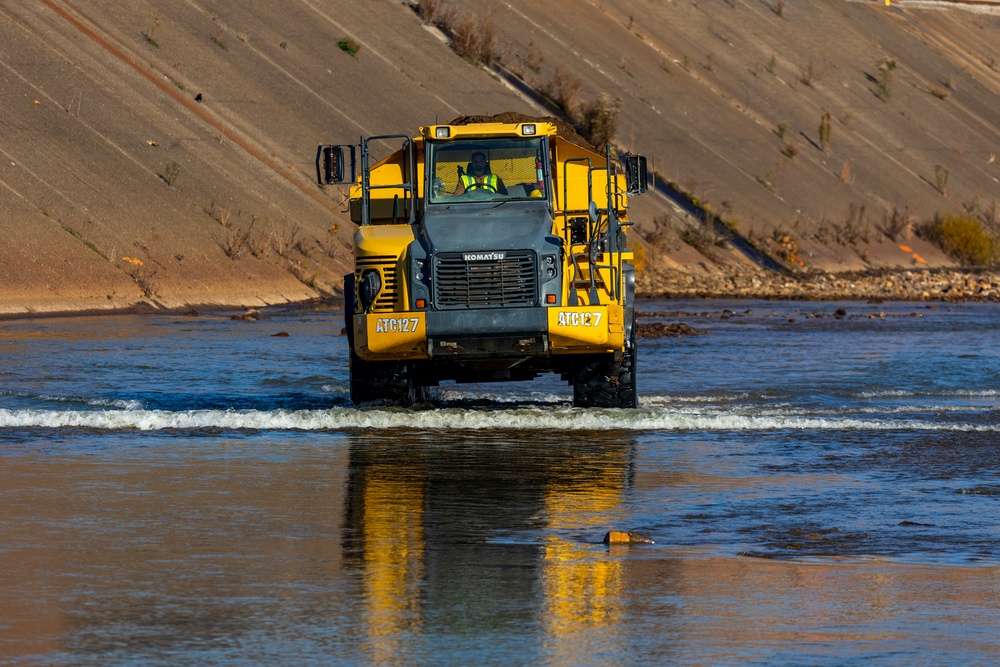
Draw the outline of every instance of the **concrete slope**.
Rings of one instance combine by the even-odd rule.
[[[269,0],[247,4],[228,0],[36,0],[0,4],[0,313],[216,304],[263,305],[336,293],[350,261],[353,227],[343,212],[343,190],[315,186],[315,146],[321,142],[355,142],[360,134],[413,133],[417,126],[463,115],[546,111],[502,76],[455,55],[443,31],[424,25],[412,6],[392,0]],[[915,3],[788,2],[676,2],[599,0],[499,1],[447,5],[498,34],[499,71],[520,86],[542,88],[566,71],[581,83],[581,102],[605,93],[622,100],[616,146],[652,156],[658,177],[673,189],[634,200],[634,217],[646,240],[647,266],[691,272],[752,270],[752,261],[721,236],[691,234],[707,228],[683,208],[717,214],[743,239],[790,267],[853,269],[875,266],[949,265],[950,259],[912,234],[913,225],[937,215],[970,210],[995,225],[1000,186],[1000,16],[990,12],[931,9]],[[342,40],[358,46],[354,55],[337,46]],[[888,81],[879,67],[896,62]],[[830,134],[818,131],[828,111]]]
[[[563,67],[582,83],[584,101],[603,91],[622,100],[618,144],[654,156],[657,173],[734,225],[740,233],[766,248],[776,237],[792,236],[799,248],[798,258],[813,267],[858,268],[875,263],[907,265],[914,259],[878,228],[905,217],[912,223],[960,210],[976,201],[989,207],[1000,197],[1000,169],[990,158],[1000,147],[1000,15],[835,1],[802,3],[754,2],[555,1],[542,13],[528,0],[509,0],[493,19],[517,53],[536,47],[538,68],[524,75],[542,87]],[[947,263],[947,259],[911,236],[906,240],[934,262]],[[879,67],[889,59],[897,64],[883,95]],[[819,129],[826,112],[830,114],[828,142],[822,141]]]
[[[125,307],[141,301],[165,307],[212,303],[255,305],[305,299],[337,291],[350,260],[353,226],[342,212],[342,192],[315,186],[315,147],[320,141],[356,141],[360,134],[412,132],[420,124],[470,111],[535,110],[486,72],[457,59],[440,37],[426,30],[410,8],[386,1],[374,14],[369,7],[304,0],[295,3],[163,2],[81,3],[44,0],[0,7],[3,145],[0,184],[7,194],[0,209],[0,231],[6,240],[0,253],[0,312]],[[341,39],[357,40],[361,48],[353,57],[336,46]]]

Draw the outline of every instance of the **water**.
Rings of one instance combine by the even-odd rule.
[[[255,323],[219,315],[99,317],[0,322],[0,665],[594,664],[833,665],[994,664],[1000,656],[1000,311],[988,305],[648,301],[639,306],[644,322],[684,322],[708,334],[640,341],[640,408],[631,412],[571,409],[569,388],[552,378],[525,385],[442,386],[430,403],[411,409],[351,406],[347,395],[346,344],[333,311],[278,311]],[[656,540],[654,545],[604,546],[601,538],[610,529],[635,531]]]

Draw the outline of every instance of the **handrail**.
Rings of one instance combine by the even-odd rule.
[[[416,223],[416,206],[417,196],[416,187],[413,182],[416,174],[416,159],[412,138],[404,134],[392,134],[367,137],[361,137],[362,201],[362,213],[361,220],[363,225],[371,224],[370,211],[371,190],[386,189],[404,189],[404,194],[403,206],[408,216],[408,223],[412,225]],[[402,151],[404,155],[404,159],[401,170],[405,182],[397,184],[371,185],[370,180],[370,155],[368,146],[371,141],[399,138],[403,139]],[[398,195],[395,196],[393,208],[393,221],[395,224],[398,213]]]

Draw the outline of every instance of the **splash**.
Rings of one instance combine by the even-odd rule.
[[[807,416],[791,414],[738,414],[730,412],[710,413],[643,408],[632,410],[608,410],[542,406],[526,407],[469,409],[453,407],[404,409],[394,408],[333,408],[321,410],[196,410],[174,411],[133,409],[125,410],[82,410],[0,409],[0,428],[77,428],[110,431],[138,430],[142,431],[205,429],[280,431],[336,431],[366,429],[388,430],[393,429],[432,430],[445,429],[490,430],[629,431],[772,431],[776,430],[917,431],[1000,431],[1000,425],[938,423],[909,419],[866,419],[838,416]]]

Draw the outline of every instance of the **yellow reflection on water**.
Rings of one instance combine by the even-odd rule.
[[[612,553],[583,545],[579,541],[564,537],[567,533],[600,536],[609,529],[608,522],[625,498],[624,468],[627,464],[624,449],[617,448],[579,462],[593,473],[586,484],[551,483],[545,491],[544,500],[550,536],[545,539],[542,563],[542,588],[544,595],[540,609],[541,623],[545,630],[550,664],[578,664],[580,655],[592,649],[588,644],[596,637],[601,639],[601,650],[617,651],[621,633],[615,628],[623,619],[622,597],[625,577],[623,560]]]

